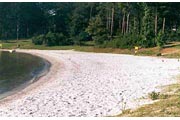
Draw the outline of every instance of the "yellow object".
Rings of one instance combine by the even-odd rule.
[[[2,48],[2,44],[0,44],[0,48]]]
[[[134,47],[135,51],[134,51],[136,55],[139,49],[139,47],[137,46]]]
[[[135,50],[138,50],[140,48],[136,46],[135,45]]]

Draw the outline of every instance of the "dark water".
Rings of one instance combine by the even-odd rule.
[[[26,85],[33,82],[33,79],[37,78],[41,74],[49,67],[48,62],[44,60],[41,58],[27,54],[21,53],[17,53],[1,52],[0,50],[0,99],[6,96],[5,94],[9,92],[10,91],[15,91],[17,88],[26,84]]]

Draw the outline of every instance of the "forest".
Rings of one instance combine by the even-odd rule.
[[[161,3],[153,2],[124,2],[120,3],[116,2],[111,3],[103,2],[90,3],[86,2],[82,3],[64,2],[63,3],[59,2],[48,3],[38,2],[25,3],[17,2],[11,3],[0,3],[0,39],[5,42],[10,39],[32,39],[32,42],[36,45],[56,46],[71,45],[84,45],[85,42],[89,41],[93,41],[97,47],[124,48],[131,48],[135,46],[140,46],[145,48],[150,47],[154,47],[156,46],[161,47],[165,44],[170,41],[178,41],[180,37],[180,3],[167,3],[159,2]]]

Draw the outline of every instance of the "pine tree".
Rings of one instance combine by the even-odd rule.
[[[143,26],[142,33],[143,37],[142,46],[143,44],[145,48],[146,47],[155,46],[154,37],[154,33],[153,35],[154,29],[154,24],[153,22],[154,20],[152,12],[152,8],[151,8],[146,4],[148,3],[144,3],[144,9],[143,24],[142,22]]]
[[[91,19],[89,23],[89,25],[86,30],[92,37],[92,38],[95,42],[97,46],[98,45],[105,43],[103,42],[106,41],[108,38],[106,27],[103,23],[101,18],[98,14],[96,17]]]

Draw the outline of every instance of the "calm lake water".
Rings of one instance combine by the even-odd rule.
[[[33,80],[39,76],[46,70],[48,69],[48,62],[41,58],[28,54],[21,53],[17,53],[1,52],[0,50],[0,99],[8,95],[8,94],[5,93],[9,93],[17,90],[18,88],[26,85],[33,82]]]

